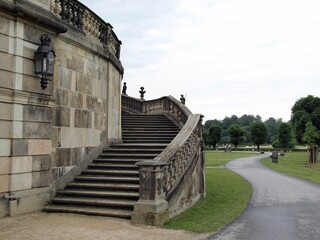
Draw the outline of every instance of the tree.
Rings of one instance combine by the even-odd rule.
[[[303,133],[302,141],[308,145],[309,149],[309,154],[310,152],[309,159],[309,163],[316,163],[317,157],[317,148],[320,146],[317,144],[319,137],[320,139],[320,131],[318,131],[314,125],[309,120],[306,125],[304,135]]]
[[[234,124],[230,126],[228,130],[230,138],[231,143],[234,144],[236,150],[237,148],[237,147],[243,140],[244,132],[242,128],[237,124]]]
[[[287,148],[291,146],[292,136],[292,132],[290,124],[286,123],[281,123],[279,128],[278,135],[278,140],[279,144],[282,148],[285,153]]]
[[[307,123],[311,122],[314,127],[315,127],[316,131],[320,131],[320,98],[312,96],[313,95],[308,95],[307,97],[297,100],[291,110],[292,114],[291,117],[291,121],[296,139],[298,143],[302,144],[306,143],[307,137],[303,140],[306,131]],[[315,136],[314,142],[316,150],[320,145],[320,136]],[[311,128],[310,124],[307,125]],[[310,156],[309,160],[312,157]],[[313,160],[316,161],[316,159]]]
[[[266,143],[265,142],[267,135],[267,129],[264,123],[260,122],[261,123],[257,122],[259,123],[254,123],[251,128],[252,141],[257,145],[258,149],[259,152],[260,150],[260,145],[264,143]]]
[[[220,126],[218,125],[212,125],[214,126],[210,127],[209,132],[210,140],[213,147],[214,149],[215,147],[220,140],[221,138],[221,130],[222,130]]]

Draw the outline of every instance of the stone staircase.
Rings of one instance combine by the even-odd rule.
[[[50,212],[55,212],[78,213],[82,214],[106,216],[126,218],[130,219],[134,204],[139,200],[139,175],[138,168],[135,164],[140,161],[151,160],[159,154],[172,140],[179,133],[179,128],[163,115],[140,115],[122,114],[122,125],[123,143],[113,145],[103,151],[98,158],[93,161],[80,175],[75,177],[73,182],[67,185],[65,189],[58,191],[56,196],[49,205],[45,206],[44,210]]]

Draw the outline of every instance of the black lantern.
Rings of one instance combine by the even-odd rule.
[[[40,77],[41,81],[41,85],[42,89],[46,89],[49,79],[50,81],[53,76],[55,59],[56,56],[50,45],[51,41],[50,37],[47,34],[43,34],[40,38],[41,44],[35,52],[34,54],[35,64],[35,73]]]

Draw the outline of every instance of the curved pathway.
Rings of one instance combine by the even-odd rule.
[[[260,164],[260,159],[270,156],[265,154],[260,156],[237,159],[228,163],[226,167],[247,179],[253,187],[253,196],[247,208],[240,217],[217,233],[207,239],[232,240],[294,240],[298,239],[309,240],[316,240],[320,239],[320,186],[292,177],[273,171]]]

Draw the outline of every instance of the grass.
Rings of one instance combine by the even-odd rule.
[[[308,153],[306,152],[289,152],[291,153],[286,153],[285,156],[279,156],[279,159],[278,164],[274,163],[272,163],[271,158],[264,159],[260,162],[264,165],[276,171],[277,171],[293,176],[310,181],[315,183],[320,184],[320,164],[310,165],[308,162]]]
[[[218,166],[223,165],[230,161],[231,160],[238,158],[251,156],[259,154],[256,152],[233,152],[215,151],[205,151],[205,154],[206,166]]]
[[[181,229],[200,233],[217,231],[240,215],[246,207],[252,193],[252,187],[247,181],[235,173],[227,169],[213,168],[208,168],[206,171],[206,198],[200,200],[191,208],[170,220],[164,227],[171,229]],[[221,152],[212,152],[206,152],[206,160],[214,165],[209,166],[216,166],[219,164],[223,164],[235,158],[248,156],[252,156],[252,154],[237,153],[233,152],[229,153]]]

